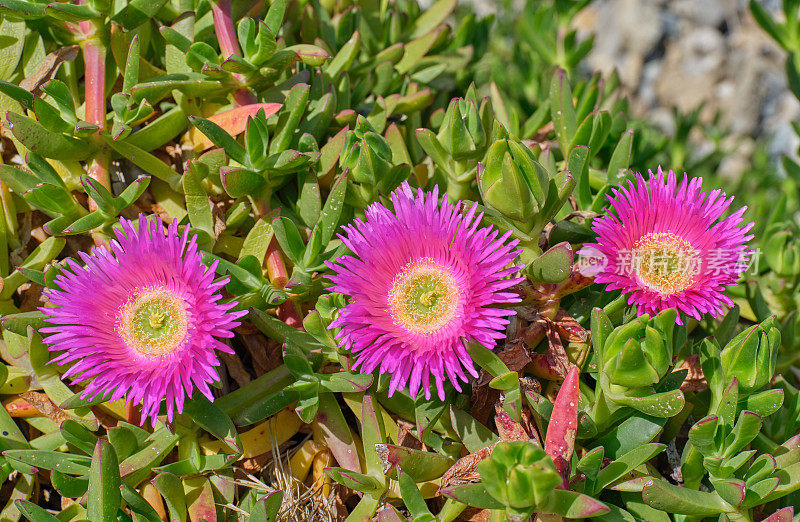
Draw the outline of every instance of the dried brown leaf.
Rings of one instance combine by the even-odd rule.
[[[460,522],[490,522],[491,518],[491,511],[487,509],[467,508],[458,516],[456,520]]]
[[[22,301],[19,307],[20,312],[29,312],[36,311],[45,304],[42,293],[44,289],[42,285],[31,283],[25,287],[24,291],[20,292],[22,297]]]
[[[482,369],[478,382],[472,389],[470,413],[477,421],[483,424],[487,424],[494,410],[494,405],[500,398],[500,391],[496,389],[489,387],[488,383],[491,379],[491,375]]]
[[[548,351],[544,354],[533,354],[531,363],[526,367],[526,371],[538,377],[550,380],[563,379],[566,375],[571,365],[558,333],[554,327],[548,327],[545,331],[548,343]]]
[[[77,57],[80,47],[76,45],[60,48],[48,54],[44,59],[38,70],[32,75],[24,79],[20,82],[19,86],[37,95],[42,85],[53,79],[58,69],[62,63],[73,60]]]
[[[442,476],[439,491],[448,487],[481,481],[477,469],[479,463],[490,456],[495,445],[491,445],[469,454],[459,460]]]
[[[220,351],[220,355],[227,369],[229,375],[235,380],[239,387],[243,387],[251,381],[250,375],[245,368],[241,360],[237,354],[231,354]]]
[[[70,418],[69,416],[54,403],[46,394],[32,391],[28,391],[20,394],[19,396],[46,416],[55,422],[59,425]]]
[[[505,344],[504,348],[497,353],[498,356],[505,365],[512,371],[522,371],[531,360],[530,354],[528,349],[522,341],[516,340]]]
[[[555,317],[552,321],[556,330],[561,337],[569,343],[583,343],[588,342],[589,332],[579,323],[564,309],[559,309]]]
[[[517,422],[504,410],[500,401],[495,404],[495,425],[497,428],[500,439],[505,442],[534,440],[541,444],[541,440],[530,410],[526,407],[521,408],[521,421]]]
[[[688,369],[688,373],[680,387],[681,391],[685,393],[702,391],[709,388],[701,367],[699,354],[692,354],[684,360],[682,364],[676,368],[676,372],[683,369]]]
[[[396,421],[398,428],[398,432],[397,445],[400,446],[418,450],[423,450],[424,446],[415,435],[411,432],[416,428],[416,424],[406,421],[405,419],[397,418]]]

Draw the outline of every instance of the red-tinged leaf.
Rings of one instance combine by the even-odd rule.
[[[610,511],[609,507],[602,502],[591,497],[577,492],[560,490],[554,490],[547,500],[546,505],[541,508],[543,512],[555,514],[570,519],[580,519],[592,517],[604,514]]]
[[[628,480],[627,480],[608,486],[608,489],[616,491],[629,492],[636,492],[641,493],[644,487],[651,479],[649,475],[644,475]]]
[[[315,45],[307,44],[297,44],[286,49],[295,52],[301,61],[306,64],[315,67],[321,66],[326,60],[330,59],[330,55],[322,48]]]
[[[337,134],[330,138],[326,144],[320,149],[321,154],[320,158],[319,177],[322,178],[332,173],[337,163],[345,143],[345,140],[349,131],[349,126],[344,126]]]
[[[704,492],[674,485],[663,480],[650,478],[642,490],[642,499],[651,507],[671,513],[702,517],[715,517],[721,513],[730,512],[734,509],[715,493]]]
[[[365,493],[373,493],[380,494],[385,490],[385,486],[378,480],[374,477],[340,468],[325,468],[324,471],[329,477],[351,489]]]
[[[792,506],[780,509],[773,514],[763,520],[763,522],[791,522],[794,514],[794,510]]]
[[[439,492],[445,496],[479,509],[503,509],[505,506],[487,492],[485,486],[481,483],[467,484],[457,486],[450,488],[444,488]]]
[[[355,124],[358,114],[354,110],[350,109],[345,109],[338,113],[334,116],[334,120],[336,124],[343,127]]]
[[[184,483],[186,491],[186,498],[188,514],[191,521],[199,521],[204,520],[208,522],[217,522],[217,511],[215,503],[213,490],[209,479],[205,477],[185,478]]]
[[[394,475],[393,470],[400,468],[416,482],[424,482],[441,477],[454,463],[453,459],[434,452],[429,452],[388,444],[378,444],[376,449],[383,462],[384,473]]]
[[[223,186],[230,196],[236,198],[251,194],[263,185],[265,179],[253,171],[236,167],[224,167],[220,169],[220,176]]]
[[[257,103],[234,108],[206,118],[216,124],[232,136],[236,136],[245,131],[248,119],[255,116],[259,111],[263,109],[267,118],[277,113],[283,105],[279,103]],[[188,132],[196,152],[203,151],[211,147],[213,144],[210,139],[193,126]]]
[[[361,470],[361,464],[355,444],[352,433],[334,396],[327,392],[321,392],[319,396],[319,407],[315,422],[320,431],[325,442],[340,467],[353,471]]]
[[[401,522],[407,519],[400,516],[395,508],[390,506],[375,513],[374,518],[375,522]]]
[[[544,448],[546,452],[552,459],[557,470],[563,479],[562,489],[567,489],[569,477],[571,460],[574,449],[578,420],[578,405],[580,397],[579,384],[579,367],[573,367],[568,373],[556,398],[547,431]]]

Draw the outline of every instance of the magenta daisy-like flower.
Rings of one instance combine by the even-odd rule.
[[[514,311],[495,305],[520,301],[517,294],[506,290],[521,280],[507,277],[520,268],[510,265],[519,252],[512,251],[517,241],[506,243],[510,232],[502,235],[492,227],[479,228],[482,215],[476,215],[476,204],[463,214],[461,204],[439,203],[438,188],[428,194],[419,189],[416,196],[407,183],[391,194],[394,211],[375,203],[366,210],[366,219],[345,227],[346,236],[339,236],[354,255],[346,255],[327,265],[337,273],[330,277],[334,284],[332,290],[350,296],[350,300],[329,327],[341,329],[337,336],[339,342],[354,354],[354,367],[367,374],[375,369],[391,374],[389,395],[408,386],[414,398],[422,387],[426,398],[430,398],[430,375],[434,378],[439,398],[444,399],[444,383],[447,379],[461,392],[459,380],[466,382],[465,370],[474,376],[478,375],[464,343],[474,340],[490,348],[505,335],[503,331]]]
[[[231,349],[214,337],[233,337],[232,329],[240,324],[237,319],[247,312],[231,310],[236,302],[220,304],[221,295],[217,292],[227,281],[213,281],[215,266],[207,267],[202,264],[195,238],[188,240],[188,228],[179,236],[176,222],[171,223],[165,235],[160,218],[153,223],[140,214],[137,231],[133,222],[121,219],[122,229],[110,243],[110,250],[100,246],[91,255],[80,252],[85,268],[72,260],[55,279],[58,289],[47,289],[46,295],[55,307],[41,308],[51,325],[42,329],[50,351],[63,352],[52,360],[56,363],[73,365],[63,374],[76,382],[89,381],[81,396],[90,399],[100,395],[111,400],[122,398],[142,406],[142,423],[149,416],[155,424],[161,402],[165,398],[167,417],[171,421],[174,410],[182,411],[185,397],[191,397],[195,386],[203,395],[213,400],[208,384],[219,380],[214,367],[220,364],[214,349],[232,353]]]
[[[675,174],[670,170],[665,178],[660,168],[654,176],[651,170],[648,184],[639,173],[635,183],[612,190],[610,214],[594,220],[592,229],[597,235],[596,243],[585,244],[580,254],[594,259],[595,282],[608,284],[609,291],[619,289],[629,295],[628,303],[637,305],[638,314],[654,315],[663,310],[673,308],[699,319],[701,314],[721,315],[723,305],[733,305],[733,301],[723,293],[725,285],[735,284],[752,254],[745,245],[753,236],[747,234],[753,223],[740,226],[746,206],[723,218],[733,199],[720,190],[711,191],[708,195],[701,189],[702,178],[687,179],[685,174],[679,186]]]

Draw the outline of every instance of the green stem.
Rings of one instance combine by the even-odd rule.
[[[600,382],[603,377],[598,374],[598,382],[597,391],[591,413],[591,417],[597,427],[598,432],[602,432],[605,428],[609,418],[611,417],[611,411],[604,391]]]
[[[467,505],[449,498],[445,502],[442,508],[436,518],[442,522],[451,522],[457,518],[467,507]]]
[[[192,458],[200,453],[200,447],[196,431],[193,427],[193,422],[188,416],[183,414],[178,415],[174,426],[176,433],[181,435],[178,445],[178,460],[186,460]]]
[[[471,180],[464,182],[459,182],[452,178],[448,181],[447,191],[447,195],[452,202],[456,202],[471,199],[472,193],[471,184]]]
[[[520,261],[526,265],[540,256],[542,252],[538,244],[538,235],[528,240],[521,240],[517,247],[522,250],[520,257]]]

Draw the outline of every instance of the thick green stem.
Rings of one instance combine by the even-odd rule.
[[[526,265],[540,256],[542,252],[538,244],[538,236],[526,241],[521,240],[517,247],[522,250],[520,257],[520,261]]]
[[[455,202],[469,199],[472,194],[471,186],[471,181],[463,182],[459,182],[451,178],[448,183],[447,194],[449,198],[452,202]]]

